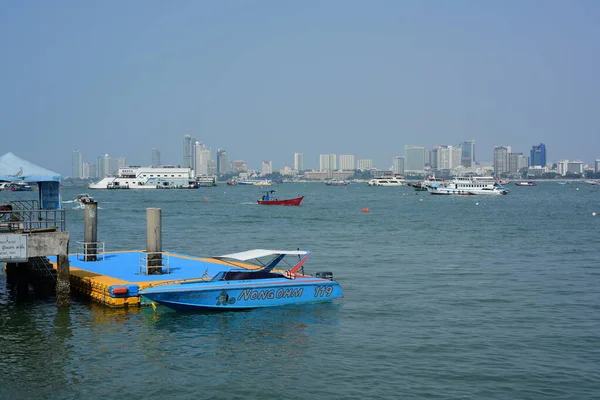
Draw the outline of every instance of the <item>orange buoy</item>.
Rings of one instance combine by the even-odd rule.
[[[128,288],[126,287],[117,287],[112,289],[113,294],[118,295],[123,294],[127,294],[128,292]]]
[[[370,212],[370,208],[363,208],[362,207],[361,212],[365,212],[366,213]]]
[[[208,197],[204,197],[203,200],[207,201],[210,199]]]

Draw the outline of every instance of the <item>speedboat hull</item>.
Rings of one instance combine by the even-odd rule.
[[[259,285],[250,280],[231,282],[210,282],[182,283],[158,286],[145,289],[140,292],[143,296],[156,303],[178,311],[208,310],[206,311],[223,310],[248,309],[297,304],[312,303],[330,301],[336,298],[342,297],[342,288],[336,281],[325,279],[309,277],[299,277],[295,279],[280,278],[261,281]]]
[[[302,201],[304,197],[304,196],[301,197],[292,199],[276,200],[275,199],[269,200],[257,200],[258,204],[265,205],[282,205],[295,206],[299,206]]]

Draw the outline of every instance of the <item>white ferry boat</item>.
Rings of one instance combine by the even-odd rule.
[[[119,168],[117,176],[106,177],[99,181],[88,185],[88,189],[195,189],[200,186],[194,177],[193,170],[189,168],[169,167],[168,166],[155,168],[149,167],[135,167]]]
[[[367,184],[369,186],[405,186],[406,184],[404,180],[404,179],[396,177],[382,177],[378,178],[374,178],[368,181]]]
[[[427,190],[434,195],[506,195],[509,191],[496,181],[495,177],[461,177],[442,183],[435,183],[430,186],[427,186]]]

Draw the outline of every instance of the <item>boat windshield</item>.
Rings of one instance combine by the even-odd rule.
[[[228,271],[223,274],[220,280],[228,281],[237,280],[250,280],[265,279],[282,278],[282,274],[268,272],[264,271]]]

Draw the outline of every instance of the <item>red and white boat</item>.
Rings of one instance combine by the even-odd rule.
[[[278,205],[295,206],[299,206],[305,196],[289,199],[278,199],[271,196],[276,191],[272,190],[270,191],[266,191],[261,200],[257,200],[258,204],[265,205]]]

